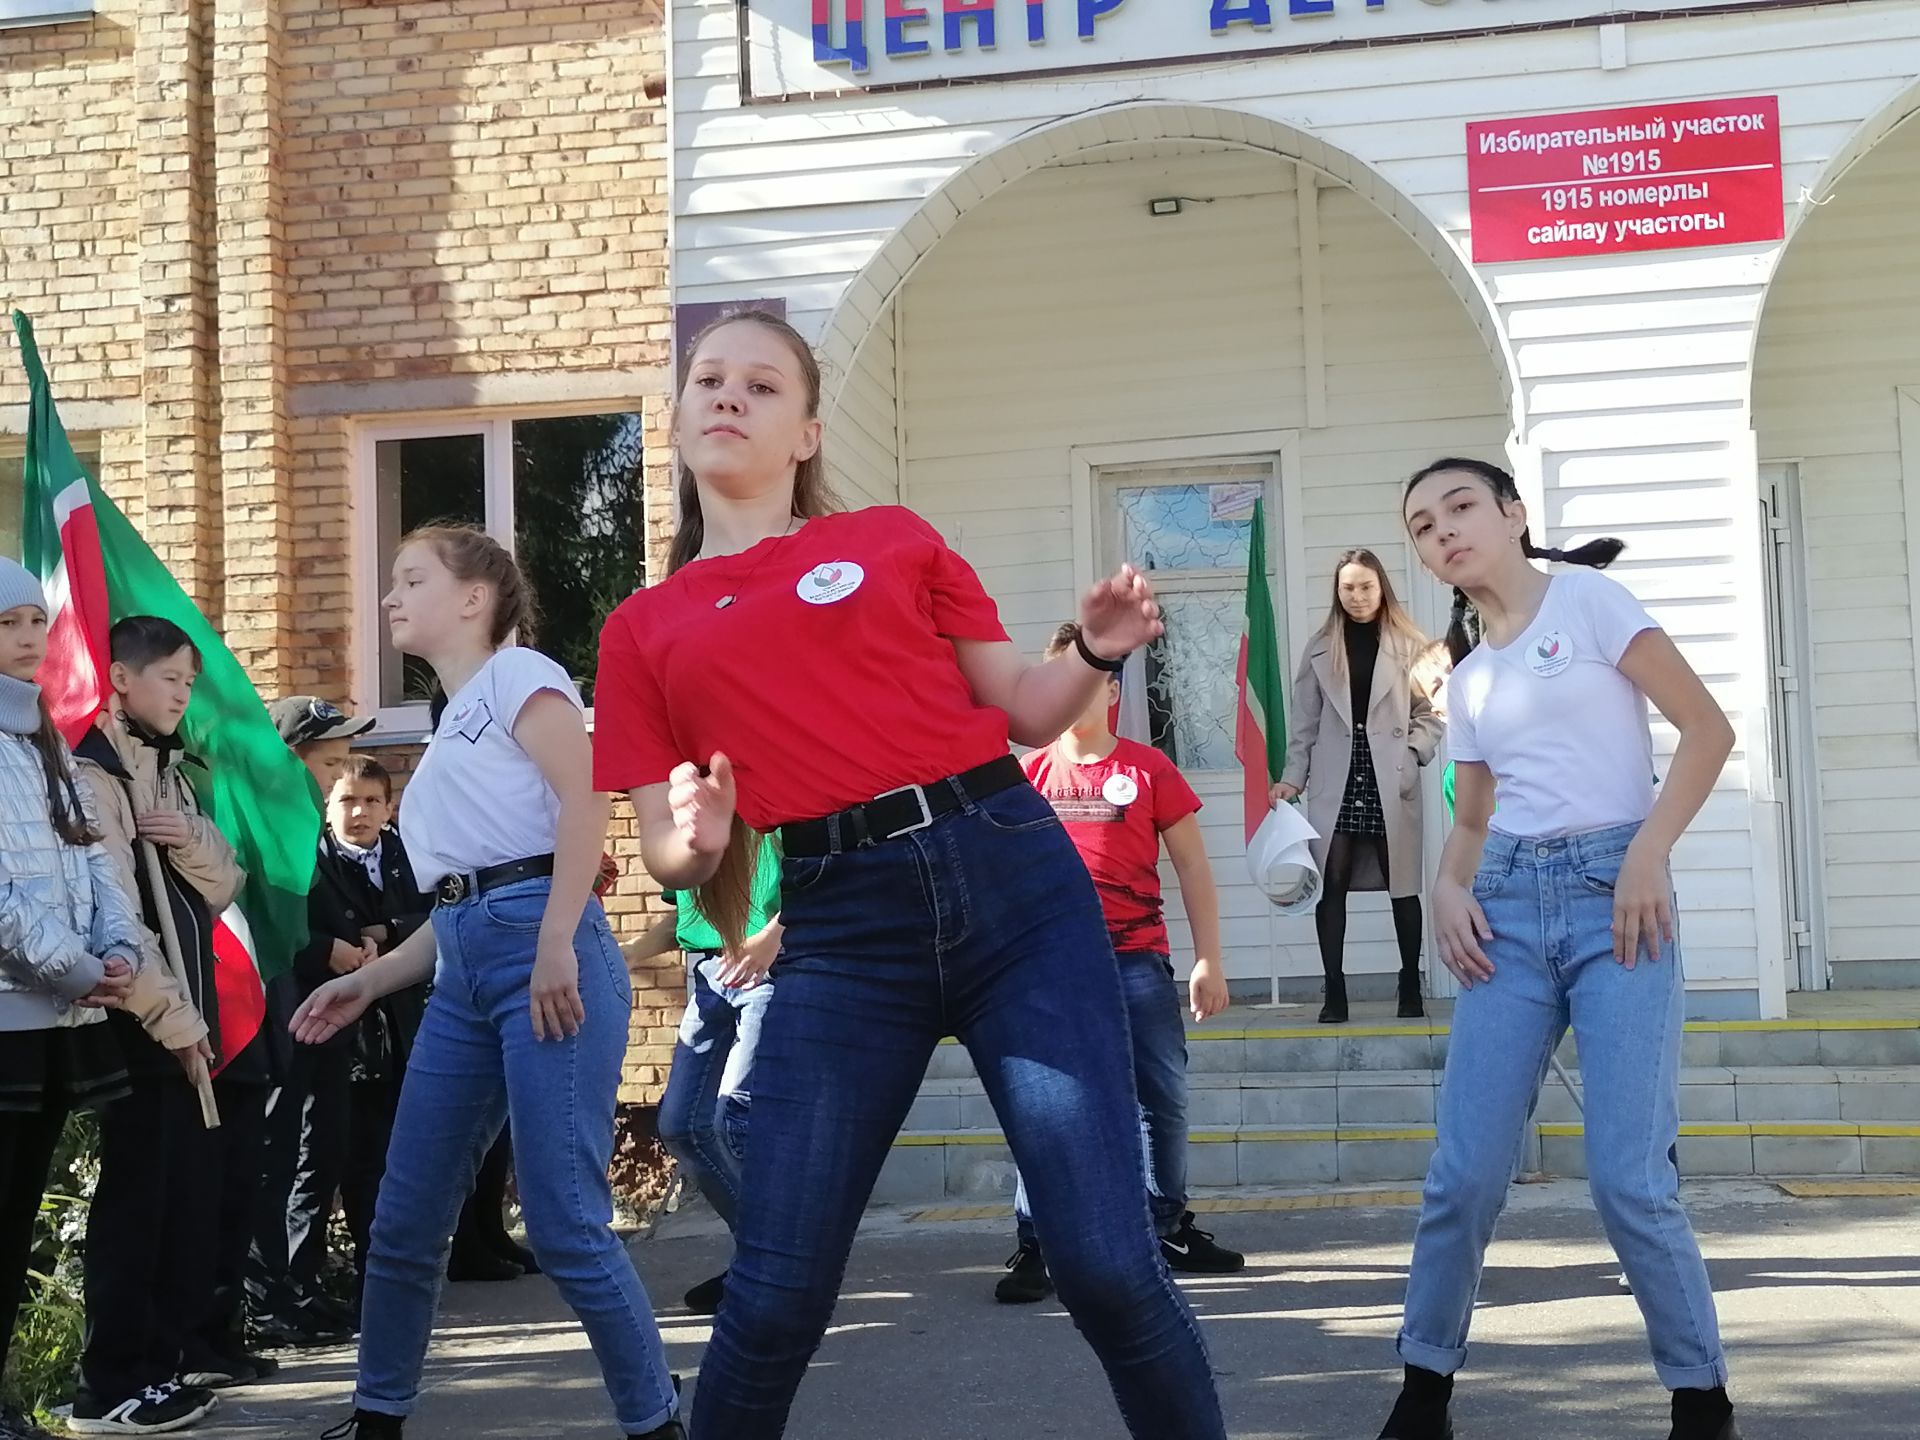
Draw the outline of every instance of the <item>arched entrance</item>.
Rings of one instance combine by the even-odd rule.
[[[1168,615],[1169,638],[1146,662],[1147,736],[1174,755],[1207,803],[1202,817],[1221,890],[1227,972],[1242,991],[1265,992],[1275,969],[1282,994],[1305,1000],[1318,989],[1320,968],[1308,922],[1278,923],[1245,876],[1230,722],[1253,496],[1267,498],[1270,576],[1288,672],[1328,606],[1333,558],[1350,545],[1376,549],[1423,624],[1436,629],[1441,605],[1416,570],[1399,521],[1399,482],[1420,463],[1447,452],[1500,456],[1512,430],[1508,355],[1477,277],[1423,214],[1350,159],[1258,117],[1173,105],[1126,105],[1043,128],[976,162],[940,189],[856,280],[821,339],[829,386],[831,460],[852,499],[905,502],[932,521],[977,568],[1021,647],[1037,652],[1091,578],[1127,559],[1152,569]],[[1397,965],[1383,896],[1357,902],[1347,952],[1358,995],[1386,994]],[[1440,804],[1433,776],[1431,855],[1437,852]]]
[[[1920,986],[1920,905],[1911,880],[1920,849],[1920,678],[1915,651],[1920,624],[1920,259],[1911,241],[1912,196],[1920,182],[1920,92],[1915,92],[1856,135],[1802,214],[1766,297],[1756,346],[1753,396],[1773,648],[1775,789],[1789,816],[1786,883],[1802,988]]]

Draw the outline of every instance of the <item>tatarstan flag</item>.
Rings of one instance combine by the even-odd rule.
[[[1244,613],[1237,668],[1238,700],[1235,733],[1235,754],[1243,766],[1245,835],[1249,841],[1269,812],[1270,789],[1284,769],[1286,743],[1281,664],[1267,579],[1264,498],[1254,503]]]
[[[108,699],[108,633],[114,621],[142,613],[170,619],[189,635],[201,652],[204,668],[179,732],[184,744],[209,767],[194,777],[201,804],[232,845],[248,879],[238,902],[217,920],[214,940],[220,1057],[229,1060],[257,1035],[265,1018],[263,979],[284,971],[307,938],[307,894],[313,874],[320,821],[311,775],[283,742],[241,664],[158,558],[78,461],[60,422],[27,316],[15,311],[13,321],[31,388],[25,466],[22,563],[42,580],[50,607],[49,654],[39,677],[56,723],[70,744],[77,742]]]

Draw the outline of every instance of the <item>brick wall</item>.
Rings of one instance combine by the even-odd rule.
[[[544,6],[524,0],[461,0],[461,4],[344,5],[338,0],[288,0],[284,104],[292,333],[288,358],[294,382],[656,365],[665,362],[668,335],[664,114],[643,92],[644,78],[665,65],[658,0],[584,0]]]
[[[644,87],[666,68],[659,0],[467,0],[368,5],[361,0],[103,0],[90,22],[0,31],[0,301],[29,311],[70,428],[98,437],[103,483],[228,637],[264,692],[351,695],[355,629],[372,598],[354,595],[353,427],[359,417],[405,418],[408,386],[460,378],[476,396],[506,377],[579,375],[614,407],[645,412],[649,560],[662,552],[669,517],[664,400],[670,319],[665,252],[667,162],[663,107]],[[677,956],[639,976],[625,1101],[656,1099],[685,988]],[[613,843],[626,868],[607,906],[620,933],[636,934],[659,912],[623,803]],[[0,424],[19,429],[25,396],[17,365],[0,359]]]

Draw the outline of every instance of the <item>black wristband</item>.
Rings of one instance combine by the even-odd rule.
[[[1125,656],[1109,660],[1096,655],[1087,645],[1082,634],[1075,632],[1074,642],[1080,658],[1088,665],[1097,670],[1116,675],[1124,670]]]

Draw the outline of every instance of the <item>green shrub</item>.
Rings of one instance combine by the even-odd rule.
[[[98,1178],[98,1124],[90,1113],[70,1117],[50,1170],[38,1220],[29,1278],[30,1296],[19,1317],[0,1382],[0,1398],[30,1413],[43,1413],[71,1397],[84,1329],[83,1285],[81,1271],[88,1206]]]

